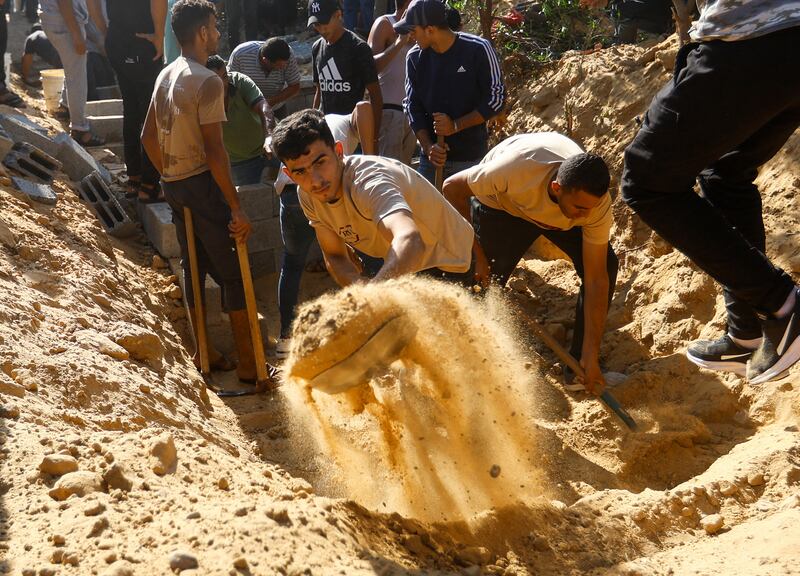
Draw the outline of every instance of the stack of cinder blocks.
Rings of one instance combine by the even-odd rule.
[[[248,249],[253,277],[258,278],[279,270],[282,247],[279,218],[279,201],[271,182],[237,187],[240,204],[253,225],[253,230],[248,241]],[[175,226],[172,222],[172,212],[168,204],[164,203],[140,204],[140,215],[146,235],[161,256],[167,259],[180,258],[180,253]]]
[[[86,114],[94,133],[104,138],[106,142],[104,146],[112,150],[117,156],[122,157],[123,127],[123,107],[122,100],[116,99],[111,100],[99,100],[86,103]]]

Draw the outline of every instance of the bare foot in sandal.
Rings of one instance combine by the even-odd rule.
[[[101,137],[89,131],[71,130],[71,137],[83,147],[87,147],[100,146],[105,144],[105,140]]]

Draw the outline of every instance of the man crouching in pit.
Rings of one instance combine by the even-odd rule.
[[[606,163],[597,155],[584,152],[579,145],[565,136],[555,133],[535,133],[512,136],[495,146],[478,165],[453,175],[444,182],[443,195],[466,217],[471,216],[480,245],[491,266],[491,275],[501,286],[505,284],[521,258],[539,236],[545,236],[569,256],[581,281],[570,353],[581,362],[586,374],[582,382],[567,367],[563,385],[570,391],[586,390],[599,395],[606,384],[599,362],[600,346],[609,305],[614,289],[619,262],[609,243],[612,221],[612,200],[608,192],[610,177]]]
[[[489,279],[473,270],[472,261],[474,234],[471,226],[429,182],[412,169],[395,160],[374,156],[344,156],[342,143],[335,141],[321,111],[309,109],[295,113],[280,122],[273,132],[273,150],[283,163],[286,175],[298,185],[300,204],[315,232],[331,276],[342,287],[362,280],[361,267],[356,251],[384,261],[373,280],[383,280],[422,271],[437,277],[468,283]]]

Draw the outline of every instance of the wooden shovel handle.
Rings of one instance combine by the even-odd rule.
[[[443,166],[435,168],[435,185],[438,191],[442,192],[443,182]],[[442,135],[437,135],[437,145],[443,148],[445,144],[445,137]]]
[[[246,242],[237,239],[236,246],[244,289],[247,312],[253,346],[257,377],[257,389],[265,392],[269,381],[264,353],[263,342],[258,315]]]

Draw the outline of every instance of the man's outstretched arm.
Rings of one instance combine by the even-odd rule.
[[[419,230],[410,213],[405,210],[399,210],[388,215],[381,220],[378,225],[379,232],[391,245],[382,267],[376,275],[374,281],[384,280],[419,271],[425,249]]]

